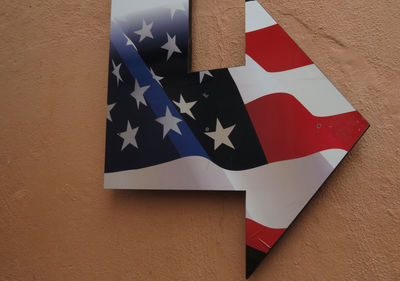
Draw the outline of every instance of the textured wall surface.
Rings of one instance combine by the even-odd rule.
[[[102,182],[105,139],[109,19],[109,1],[79,0],[3,1],[0,16],[0,30],[2,37],[0,48],[1,93],[0,118],[0,280],[219,280],[223,281],[244,280],[245,264],[244,193],[190,192],[148,192],[103,190]],[[347,0],[264,0],[260,1],[371,124],[370,129],[261,265],[250,280],[400,280],[400,177],[400,133],[400,0]],[[194,68],[200,69],[244,64],[244,2],[237,0],[194,0]]]

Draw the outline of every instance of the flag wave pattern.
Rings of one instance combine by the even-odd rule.
[[[306,165],[307,156],[316,153],[322,156],[318,160],[313,174],[303,174],[311,179],[322,174],[327,177],[334,169],[369,126],[365,120],[351,105],[313,63],[310,59],[264,9],[257,1],[248,1],[246,5],[246,65],[229,69],[240,91],[266,156],[269,162],[274,162],[304,157],[301,166]],[[269,250],[290,223],[282,224],[280,228],[250,213],[249,216],[264,225],[247,218],[247,245],[264,252]],[[325,179],[321,177],[320,182],[308,183],[304,186],[293,182],[302,194],[291,193],[291,200],[287,201],[282,198],[273,198],[281,202],[286,202],[288,209],[303,195],[306,200],[296,202],[301,202],[295,212],[299,213],[306,203],[318,189]],[[255,206],[262,206],[263,202],[254,204],[255,200],[266,197],[259,196],[260,192],[248,192],[247,197]],[[267,178],[277,179],[280,192],[284,189],[281,179],[286,176],[278,173]],[[283,223],[286,212],[278,208],[279,212],[278,216]],[[323,171],[324,161],[330,163],[325,173],[317,172],[319,168]],[[265,210],[265,216],[271,216],[272,210]],[[287,175],[293,177],[294,173],[287,171]],[[277,193],[271,190],[266,196]],[[315,187],[311,192],[308,188]],[[302,170],[299,166],[298,173]],[[292,213],[291,219],[295,218]],[[248,205],[248,209],[253,208]]]
[[[146,11],[136,14],[134,24],[130,21],[132,9],[141,1],[113,0],[111,31],[106,159],[104,182],[105,188],[125,189],[246,190],[246,221],[247,271],[249,275],[296,217],[368,127],[368,124],[313,63],[310,59],[271,17],[257,1],[246,1],[246,65],[238,67],[195,73],[188,73],[189,8],[187,0],[175,0],[172,8],[158,8],[159,0],[148,0]]]

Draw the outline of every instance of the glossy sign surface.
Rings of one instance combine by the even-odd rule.
[[[112,4],[106,152],[104,188],[129,189],[246,190],[247,277],[252,273],[271,248],[368,127],[368,123],[350,104],[257,1],[246,1],[246,65],[238,67],[190,73],[190,29],[189,18],[190,4],[188,0],[167,1],[151,0],[113,0]]]

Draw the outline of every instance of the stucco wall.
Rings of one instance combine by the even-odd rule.
[[[245,262],[244,193],[182,192],[139,192],[102,190],[105,132],[109,21],[109,1],[56,0],[42,1],[23,1],[7,1],[2,4],[0,16],[2,42],[0,46],[1,93],[0,116],[0,280],[244,280]],[[400,96],[400,0],[346,0],[262,0],[261,2],[371,124],[370,129],[258,269],[251,280],[400,280],[400,193],[399,162]],[[200,69],[244,63],[244,2],[237,0],[194,0],[194,68]]]

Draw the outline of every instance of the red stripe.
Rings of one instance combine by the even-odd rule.
[[[312,115],[297,99],[290,95],[285,93],[278,93],[276,94],[266,95],[245,105],[255,128],[265,154],[269,162],[273,162],[303,157],[323,150],[336,148],[339,149],[349,150],[368,127],[368,123],[357,111],[326,117],[317,117]]]
[[[272,246],[276,242],[286,229],[277,229],[269,228],[258,223],[250,219],[246,218],[246,245],[261,251],[267,253]]]
[[[275,72],[284,71],[299,67],[305,66],[313,63],[310,59],[298,46],[279,25],[274,25],[269,27],[246,33],[246,53],[267,71],[270,72]]]

